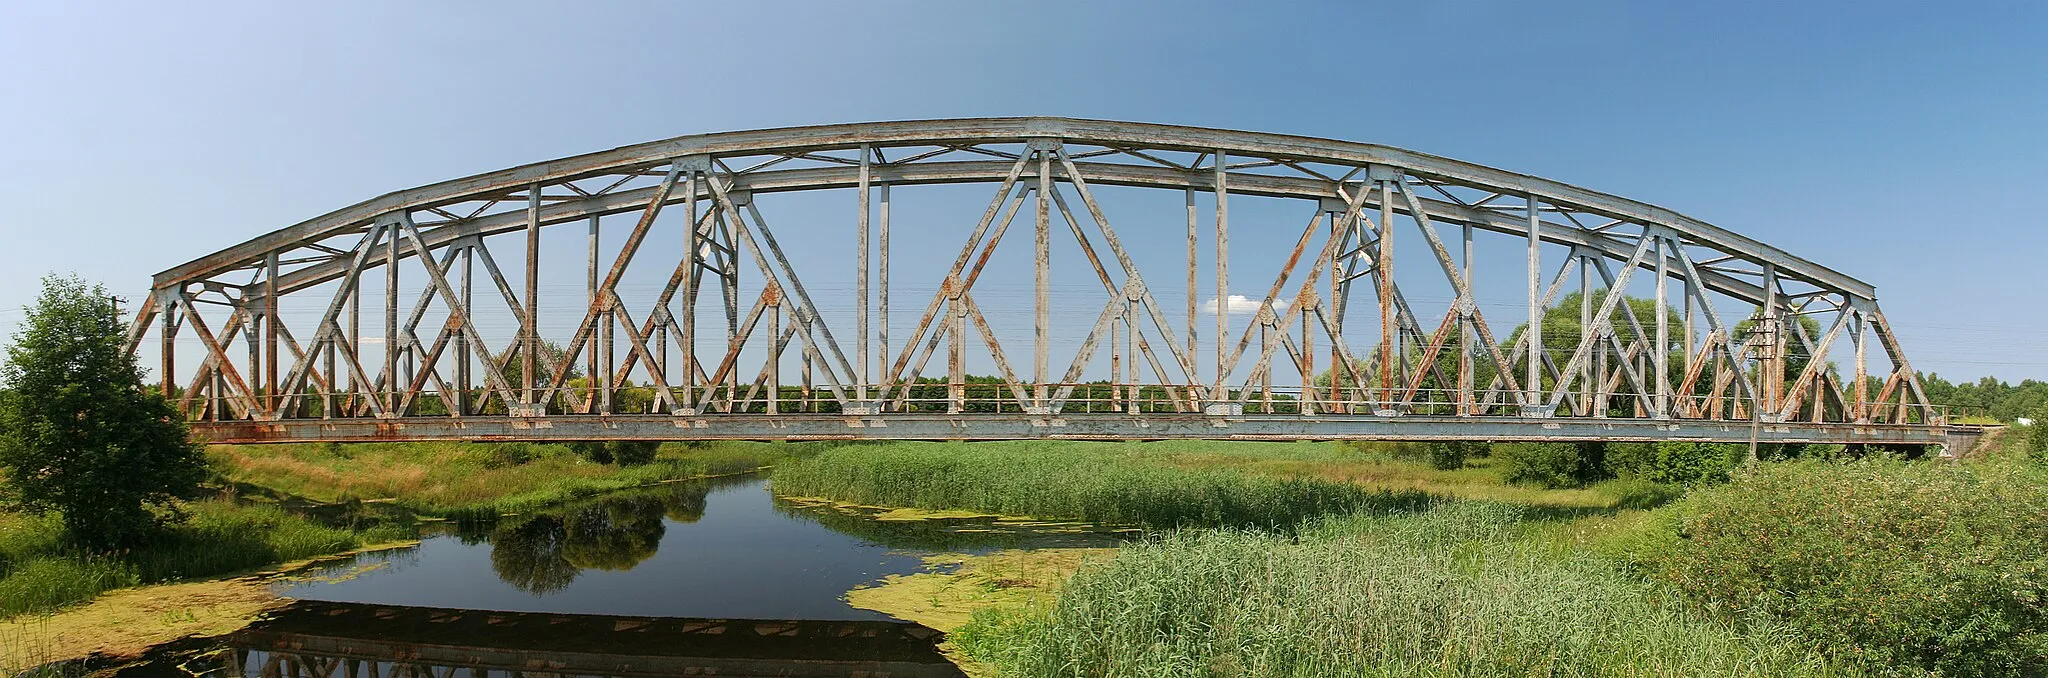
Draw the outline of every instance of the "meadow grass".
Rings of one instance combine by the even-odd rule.
[[[990,443],[897,443],[840,447],[778,467],[773,477],[773,491],[784,496],[821,497],[848,503],[931,509],[963,509],[1005,515],[1157,527],[1230,525],[1286,528],[1314,516],[1372,508],[1417,507],[1432,501],[1430,495],[1414,490],[1385,490],[1309,477],[1280,477],[1230,470],[1180,467],[1169,461],[1189,448],[1187,443],[1088,443],[1053,441],[1019,441]]]
[[[664,443],[650,463],[628,466],[595,463],[563,444],[444,442],[327,444],[215,445],[208,450],[212,465],[227,479],[322,502],[341,503],[356,501],[390,502],[422,514],[457,518],[482,517],[528,510],[616,490],[649,485],[670,480],[753,471],[809,454],[827,444],[721,442],[696,445]]]
[[[1565,552],[1529,535],[1527,508],[1495,503],[1449,502],[1421,514],[1369,511],[1317,521],[1295,534],[1230,529],[1170,532],[1123,548],[1114,560],[1085,565],[1050,604],[985,608],[951,637],[968,656],[1008,676],[1644,676],[1789,676],[1858,674],[1775,625],[1718,618],[1693,612],[1665,589],[1593,557]]]
[[[225,498],[187,503],[188,520],[171,526],[144,545],[118,552],[96,553],[73,548],[64,537],[62,523],[53,515],[0,514],[0,618],[51,610],[87,601],[108,590],[188,578],[218,575],[354,549],[366,544],[410,538],[411,532],[395,525],[383,525],[360,531],[320,525],[275,506],[238,504]]]

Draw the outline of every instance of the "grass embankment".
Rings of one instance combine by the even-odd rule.
[[[1743,623],[1688,611],[1679,599],[1654,584],[1587,555],[1562,553],[1531,535],[1525,508],[1496,503],[1458,502],[1415,514],[1364,513],[1316,521],[1293,536],[1242,530],[1180,531],[1128,546],[1112,561],[1082,569],[1050,604],[986,608],[951,637],[970,657],[996,667],[1002,675],[1220,675],[1273,676],[1400,675],[1781,676],[1850,673],[1806,643],[1771,625]]]
[[[350,444],[214,445],[208,453],[216,470],[228,479],[328,503],[359,501],[389,502],[425,515],[462,518],[520,512],[612,491],[680,479],[754,471],[814,452],[828,445],[725,442],[694,445],[663,443],[650,462],[632,465],[599,464],[563,444],[423,442]]]

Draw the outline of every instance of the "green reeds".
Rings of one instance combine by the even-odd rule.
[[[1228,470],[1178,468],[1150,460],[1162,454],[1178,454],[1185,445],[1173,443],[1130,444],[1020,441],[993,443],[898,443],[842,447],[778,467],[773,478],[774,491],[780,495],[821,497],[849,503],[935,509],[965,509],[999,514],[1157,527],[1198,526],[1290,527],[1310,517],[1368,509],[1417,508],[1433,501],[1423,492],[1382,490],[1306,477],[1279,477]]]
[[[1123,548],[1117,559],[1085,568],[1068,583],[1055,602],[1031,609],[985,609],[951,638],[971,657],[1016,676],[1765,676],[1856,674],[1775,626],[1720,620],[1693,613],[1654,584],[1589,557],[1568,554],[1521,536],[1524,510],[1501,504],[1456,502],[1419,514],[1364,513],[1317,522],[1292,535],[1247,530],[1177,531]]]

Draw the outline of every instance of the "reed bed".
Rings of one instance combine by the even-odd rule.
[[[1117,559],[1085,568],[1069,581],[1055,602],[1034,607],[985,609],[951,638],[970,656],[1007,676],[1796,676],[1858,675],[1859,668],[1840,664],[1778,626],[1718,619],[1692,612],[1657,585],[1588,557],[1568,554],[1524,536],[1525,509],[1501,504],[1456,501],[1416,515],[1372,511],[1318,521],[1293,535],[1236,529],[1173,532],[1123,548]]]
[[[840,447],[777,467],[773,479],[774,492],[786,496],[827,498],[848,503],[947,510],[961,509],[1007,515],[1162,528],[1189,526],[1291,527],[1311,517],[1369,509],[1386,510],[1419,508],[1435,500],[1420,491],[1378,489],[1308,477],[1281,477],[1227,470],[1182,468],[1159,462],[1160,457],[1183,453],[1188,445],[1163,443],[1129,444],[1021,441],[993,443],[897,443]]]

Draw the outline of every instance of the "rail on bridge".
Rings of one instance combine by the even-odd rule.
[[[1663,208],[1546,179],[1384,146],[1282,135],[1066,118],[1000,118],[851,124],[684,136],[493,172],[391,193],[250,239],[158,274],[129,337],[206,438],[217,441],[581,439],[1427,438],[1940,442],[1944,429],[1867,283],[1760,242]]]

